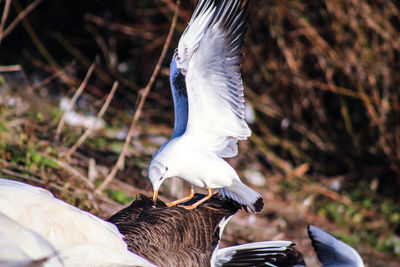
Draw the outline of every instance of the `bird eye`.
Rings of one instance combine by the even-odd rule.
[[[165,170],[168,171],[168,167],[165,167]]]

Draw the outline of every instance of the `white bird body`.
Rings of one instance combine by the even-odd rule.
[[[216,188],[231,187],[234,179],[240,181],[239,177],[232,167],[225,161],[220,159],[217,155],[204,148],[199,143],[195,144],[192,136],[188,135],[183,135],[183,136],[172,139],[161,153],[160,158],[164,156],[167,157],[163,161],[168,163],[168,171],[169,175],[180,177],[195,186],[205,188],[209,187]],[[179,164],[185,164],[185,168],[181,168]],[[170,157],[171,153],[175,156]],[[205,169],[204,166],[208,166]]]
[[[149,165],[148,172],[156,197],[160,186],[165,179],[176,176],[185,180],[194,186],[209,188],[209,196],[211,196],[211,188],[218,189],[223,196],[228,197],[255,211],[260,211],[263,206],[263,200],[259,194],[242,183],[234,169],[223,159],[236,156],[238,152],[237,142],[249,138],[251,132],[245,120],[245,110],[243,88],[240,70],[240,63],[242,58],[241,49],[244,41],[247,2],[243,0],[200,0],[185,31],[180,40],[170,66],[170,79],[175,111],[175,120],[174,133],[171,140],[161,146]]]
[[[19,224],[4,214],[0,212],[0,266],[29,266],[35,260],[39,260],[43,259],[43,266],[63,266],[61,261],[58,257],[56,250],[47,240],[37,233]]]
[[[19,224],[22,229],[27,228],[39,235],[50,244],[53,246],[66,266],[124,266],[128,265],[141,266],[155,266],[145,259],[129,251],[121,233],[118,230],[116,226],[93,215],[56,198],[47,190],[18,182],[4,179],[0,179],[0,212]],[[6,228],[4,225],[0,225],[0,232]]]

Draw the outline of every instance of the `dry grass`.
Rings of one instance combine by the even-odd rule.
[[[243,213],[238,215],[227,230],[225,243],[282,238],[295,240],[312,267],[316,261],[306,237],[305,225],[312,223],[333,232],[360,250],[369,266],[390,266],[391,258],[399,257],[400,213],[398,192],[400,188],[400,62],[400,5],[395,1],[331,1],[252,1],[243,68],[247,101],[254,109],[256,121],[252,126],[253,134],[249,141],[240,143],[240,155],[230,161],[244,179],[262,193],[266,201],[266,209],[255,217]],[[161,65],[156,63],[166,43],[169,29],[177,28],[165,58],[170,57],[197,1],[183,1],[176,26],[173,22],[175,1],[121,1],[111,7],[104,3],[92,9],[89,5],[79,9],[72,3],[54,0],[52,14],[46,13],[49,3],[36,1],[29,5],[15,0],[0,2],[2,17],[0,31],[0,175],[45,186],[67,201],[105,217],[110,215],[140,192],[150,194],[151,187],[146,177],[147,165],[160,143],[172,134],[173,108],[168,79],[168,59]],[[56,130],[64,113],[58,106],[61,96],[73,96],[81,84],[85,89],[70,108],[79,114],[95,116],[106,101],[106,96],[115,81],[120,85],[103,117],[106,127],[89,131],[84,127],[65,125]],[[124,165],[101,194],[96,190],[113,169],[122,152]],[[169,182],[163,192],[165,198],[173,198],[187,188],[179,182]],[[65,8],[72,9],[67,28],[51,24],[54,14],[64,19]],[[160,74],[152,86],[147,86],[156,65],[160,66]],[[83,79],[97,55],[96,65],[89,79]],[[134,129],[128,136],[128,128],[136,111]],[[15,43],[16,38],[25,44]],[[393,266],[400,263],[393,259]],[[54,142],[58,134],[60,142]]]

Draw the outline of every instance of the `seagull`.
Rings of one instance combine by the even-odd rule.
[[[219,245],[224,228],[230,219],[242,206],[233,200],[223,198],[218,194],[214,195],[196,209],[192,210],[183,209],[177,206],[169,207],[161,200],[157,200],[157,207],[153,208],[154,203],[152,198],[141,195],[129,206],[119,211],[106,221],[54,197],[49,191],[38,187],[11,180],[0,179],[0,266],[43,266],[73,266],[233,266],[293,266],[285,263],[303,263],[301,255],[296,251],[294,243],[290,241],[263,241],[222,248]],[[189,205],[203,198],[204,194],[196,194],[193,198],[182,205]]]
[[[223,159],[233,157],[238,154],[237,142],[248,138],[252,134],[245,120],[245,109],[243,87],[240,70],[242,55],[241,50],[243,45],[246,26],[248,1],[242,0],[200,0],[185,31],[181,37],[170,66],[170,81],[174,104],[175,118],[174,131],[171,139],[162,145],[151,161],[148,168],[148,175],[153,187],[153,201],[157,199],[160,186],[167,178],[178,177],[191,184],[190,195],[182,199],[169,203],[172,207],[193,197],[195,187],[208,188],[208,195],[191,206],[183,206],[187,209],[194,209],[213,195],[212,189],[218,189],[222,196],[235,200],[255,212],[261,211],[264,204],[261,195],[242,183],[236,171]]]
[[[324,267],[345,267],[349,266],[358,267],[364,267],[364,264],[360,256],[357,251],[350,246],[334,237],[321,229],[312,225],[308,225],[308,233],[318,257]]]

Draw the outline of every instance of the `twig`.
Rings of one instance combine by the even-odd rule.
[[[89,79],[91,76],[94,70],[95,66],[95,61],[90,67],[85,77],[80,86],[74,95],[69,104],[67,108],[60,121],[56,131],[55,141],[57,142],[59,139],[66,115],[71,109],[75,103],[77,99],[81,94],[85,88]]]
[[[13,171],[7,168],[4,168],[0,167],[0,173],[4,173],[4,174],[16,177],[29,181],[44,185],[46,183],[44,180],[34,177],[21,174]]]
[[[3,32],[4,26],[6,22],[8,15],[11,2],[11,0],[6,0],[3,12],[2,18],[0,24],[0,45],[3,38]]]
[[[0,73],[3,72],[21,72],[21,73],[30,93],[33,93],[33,88],[28,78],[28,77],[21,66],[21,65],[17,64],[19,65],[0,66]]]
[[[62,69],[41,41],[35,32],[30,23],[24,16],[20,16],[22,17],[22,24],[25,30],[38,50],[50,65],[53,68],[57,70],[61,70],[62,72],[62,76],[65,80],[67,83],[71,83],[71,80],[70,80],[68,75],[62,71]],[[20,13],[24,12],[21,5],[18,0],[13,0],[12,2],[18,13]]]
[[[0,66],[0,72],[12,72],[21,71],[21,69],[22,69],[20,65],[11,65],[7,66]]]
[[[176,25],[179,7],[180,5],[180,0],[178,0],[176,5],[175,12],[168,35],[162,51],[158,61],[149,82],[143,91],[138,107],[134,115],[134,117],[126,138],[123,148],[119,157],[116,163],[109,174],[106,178],[104,182],[98,187],[97,191],[99,192],[103,191],[106,187],[112,180],[115,176],[119,169],[123,167],[126,153],[135,129],[136,124],[139,118],[146,99],[151,87],[152,86],[159,71],[172,38]]]
[[[48,158],[56,163],[57,165],[76,177],[78,178],[85,183],[92,189],[94,188],[94,184],[91,182],[90,182],[88,178],[82,174],[77,170],[72,167],[72,166],[65,162],[57,159],[46,154],[42,153],[39,154],[41,155]]]
[[[177,3],[176,4],[172,1],[174,0],[162,0],[162,2],[163,2],[167,5],[170,10],[175,10],[177,9],[177,5],[181,5]],[[190,19],[190,13],[185,10],[180,10],[178,15],[182,18],[187,21]]]
[[[85,15],[84,19],[93,23],[107,28],[113,30],[121,32],[128,35],[135,36],[140,36],[146,39],[152,40],[156,38],[156,35],[150,32],[140,29],[135,28],[131,26],[124,25],[120,23],[112,23],[102,18],[95,15],[89,13]]]
[[[106,100],[98,114],[95,121],[93,123],[84,133],[78,140],[75,144],[64,156],[68,159],[76,150],[86,139],[89,136],[93,129],[97,121],[101,119],[108,107],[119,84],[117,81],[115,81],[109,94]]]
[[[33,10],[43,1],[41,0],[36,0],[30,4],[21,12],[18,15],[9,25],[1,34],[1,29],[0,32],[0,41],[6,37],[7,35],[11,33],[14,28],[18,25],[21,20],[22,20]]]
[[[58,78],[62,75],[62,71],[66,71],[69,69],[73,68],[75,65],[76,64],[72,63],[67,66],[61,71],[61,70],[53,72],[49,77],[45,78],[42,80],[33,85],[33,89],[41,88],[45,86],[45,85]]]

